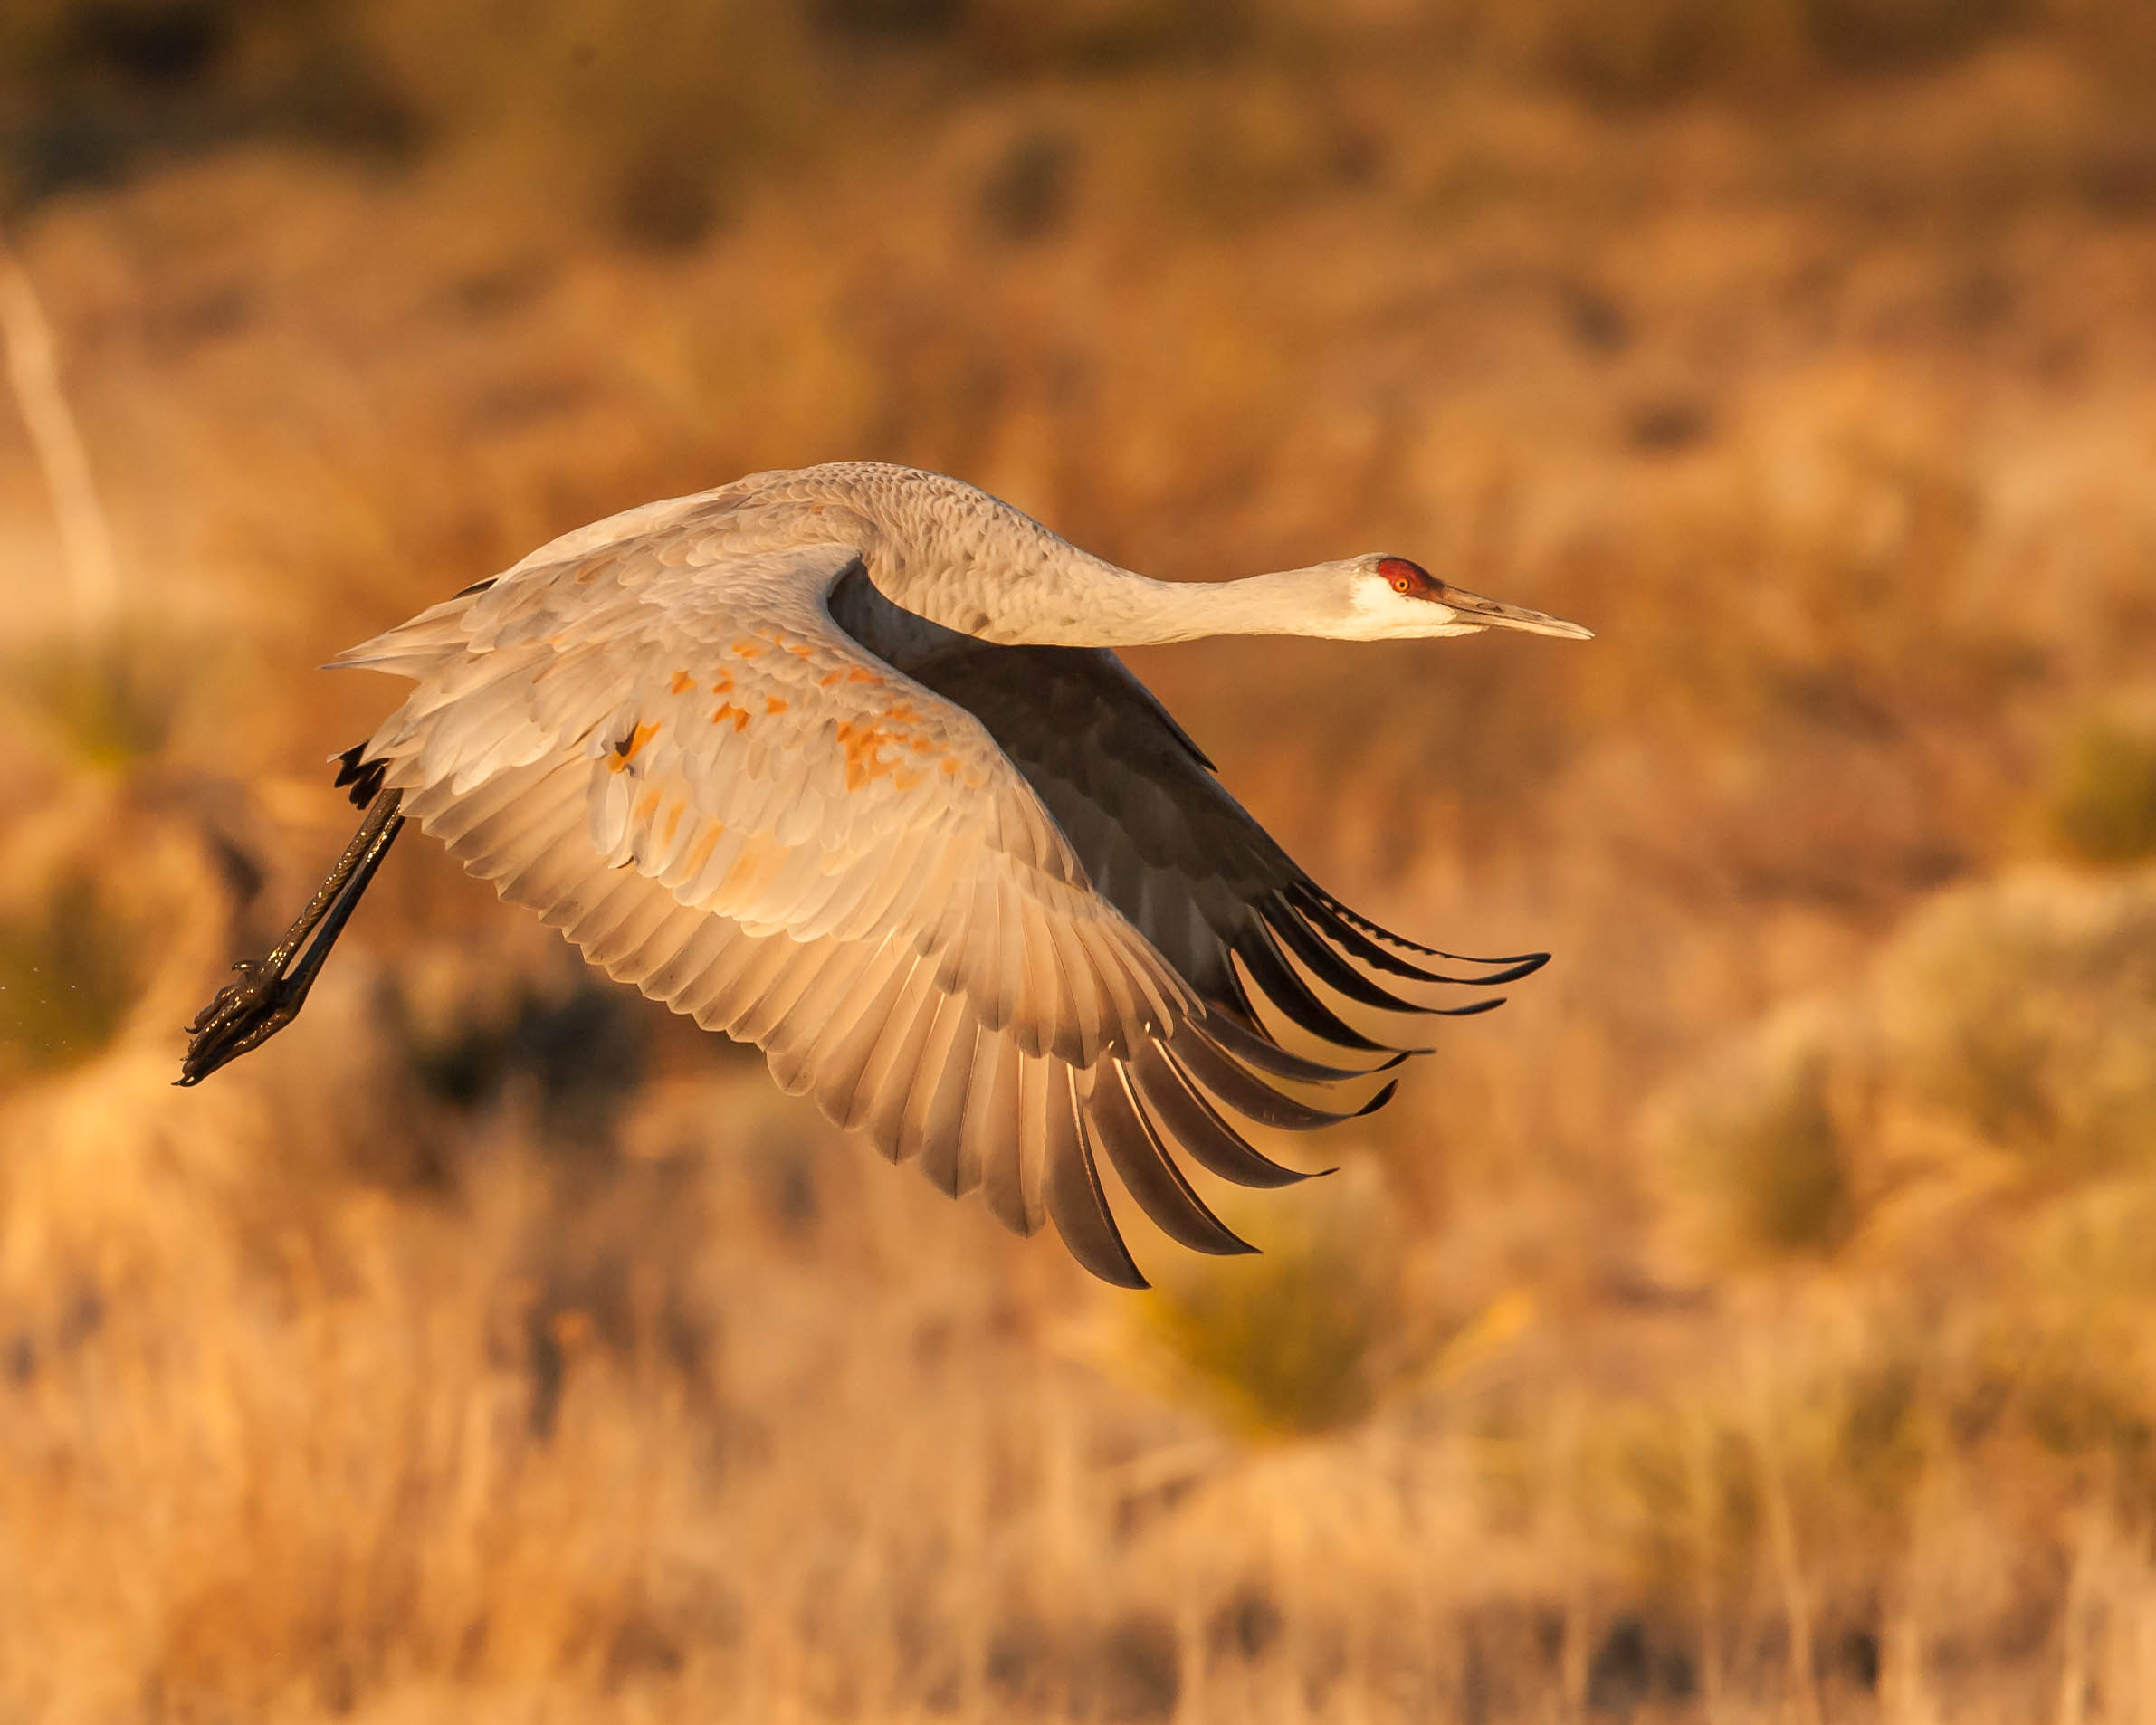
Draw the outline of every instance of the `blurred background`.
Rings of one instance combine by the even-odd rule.
[[[2156,1703],[2156,10],[2116,0],[11,0],[0,26],[0,1714],[73,1720],[2151,1720]],[[844,456],[904,461],[970,478],[1127,567],[1209,579],[1377,548],[1597,629],[1595,643],[1197,643],[1138,658],[1239,795],[1328,886],[1394,928],[1456,950],[1558,953],[1500,1014],[1442,1026],[1387,1113],[1280,1153],[1336,1177],[1225,1207],[1266,1256],[1198,1263],[1134,1234],[1158,1292],[1120,1295],[828,1130],[740,1052],[609,986],[415,835],[398,849],[295,1028],[196,1091],[171,1089],[185,1023],[235,957],[273,939],[350,831],[322,758],[366,735],[402,686],[312,666],[576,523],[751,471]]]

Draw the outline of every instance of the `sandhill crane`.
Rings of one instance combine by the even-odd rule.
[[[764,1052],[776,1080],[955,1196],[978,1187],[997,1219],[1026,1234],[1051,1220],[1083,1267],[1112,1283],[1145,1286],[1108,1206],[1099,1155],[1167,1235],[1202,1253],[1247,1252],[1196,1193],[1173,1152],[1232,1182],[1267,1187],[1303,1177],[1256,1151],[1227,1117],[1302,1129],[1353,1117],[1389,1098],[1359,1090],[1414,1051],[1359,1028],[1350,1015],[1482,1011],[1495,1000],[1441,1009],[1414,989],[1512,981],[1547,956],[1464,960],[1388,933],[1316,886],[1220,785],[1204,754],[1110,650],[1219,634],[1282,634],[1360,641],[1462,634],[1493,626],[1586,639],[1580,626],[1455,589],[1405,558],[1372,554],[1215,585],[1161,584],[1084,553],[1002,501],[954,479],[891,465],[844,463],[757,474],[710,491],[634,509],[568,534],[335,661],[410,676],[416,686],[367,740],[339,758],[364,824],[296,923],[196,1019],[180,1082],[191,1085],[289,1024],[403,822],[413,818],[504,898],[534,909],[611,977]],[[1475,966],[1471,977],[1426,967],[1428,959]]]

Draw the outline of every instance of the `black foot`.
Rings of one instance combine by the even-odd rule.
[[[282,975],[265,959],[236,962],[239,979],[221,989],[186,1028],[191,1039],[177,1084],[194,1086],[223,1065],[261,1044],[296,1017],[307,992],[307,978]]]

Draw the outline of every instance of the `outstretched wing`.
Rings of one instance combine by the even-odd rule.
[[[1098,1163],[1103,1151],[1130,1192],[1171,1236],[1206,1252],[1246,1250],[1193,1193],[1169,1147],[1232,1180],[1265,1186],[1301,1177],[1260,1156],[1221,1115],[1219,1103],[1269,1125],[1314,1126],[1345,1115],[1282,1093],[1257,1072],[1313,1082],[1341,1075],[1280,1051],[1207,1000],[1091,882],[1064,834],[979,720],[866,650],[831,619],[826,596],[859,559],[845,545],[733,551],[693,516],[629,539],[522,566],[340,657],[415,677],[418,684],[352,763],[404,793],[403,809],[507,898],[533,907],[603,968],[708,1026],[762,1045],[777,1079],[955,1194],[978,1187],[997,1216],[1022,1233],[1052,1220],[1082,1263],[1110,1281],[1143,1285],[1110,1215]]]
[[[1451,1007],[1432,1004],[1429,986],[1500,986],[1541,967],[1547,954],[1475,959],[1420,947],[1359,917],[1314,882],[1220,784],[1200,749],[1111,651],[995,644],[940,627],[901,611],[857,575],[840,583],[832,605],[841,625],[920,681],[972,713],[1042,800],[1077,855],[1093,889],[1121,910],[1209,1007],[1263,1034],[1256,999],[1351,1063],[1410,1051],[1364,1034],[1326,996],[1380,1013],[1463,1015],[1490,1009],[1494,998]],[[1428,958],[1472,967],[1478,975],[1427,968]]]

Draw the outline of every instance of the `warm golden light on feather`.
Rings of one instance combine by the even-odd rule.
[[[1109,1176],[1169,1237],[1203,1253],[1246,1252],[1189,1184],[1180,1158],[1245,1186],[1302,1178],[1257,1151],[1231,1120],[1307,1130],[1369,1111],[1392,1093],[1385,1073],[1421,1048],[1401,1027],[1414,1016],[1481,1012],[1494,999],[1440,1005],[1444,989],[1498,986],[1539,967],[1544,955],[1463,961],[1379,929],[1319,889],[1220,786],[1208,764],[1110,649],[1214,634],[1294,634],[1348,640],[1455,635],[1494,626],[1584,638],[1578,625],[1454,589],[1407,559],[1372,554],[1224,584],[1163,584],[1102,562],[972,486],[910,469],[856,462],[751,478],[582,529],[339,658],[415,679],[412,695],[343,762],[367,821],[289,937],[197,1018],[181,1082],[193,1084],[288,1024],[403,821],[414,818],[470,871],[562,930],[592,964],[711,1028],[763,1047],[776,1080],[955,1195],[977,1189],[999,1220],[1026,1234],[1051,1221],[1082,1264],[1110,1282],[1143,1286],[1111,1211]]]

